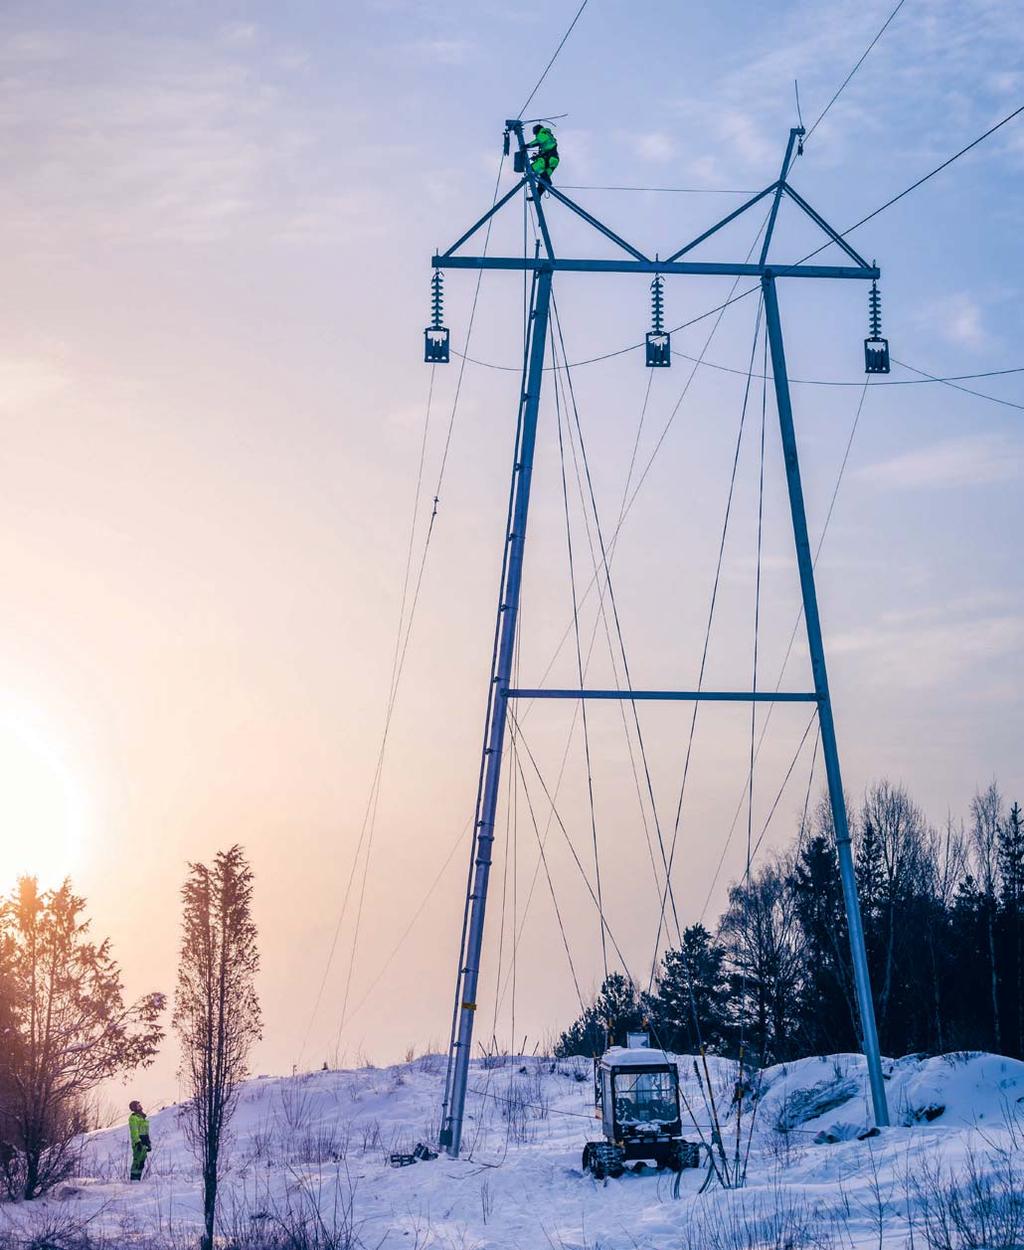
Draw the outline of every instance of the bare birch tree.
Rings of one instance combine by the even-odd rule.
[[[262,1036],[261,1011],[254,983],[259,964],[256,927],[251,914],[253,875],[241,847],[237,845],[216,855],[211,865],[192,863],[182,893],[183,902],[182,941],[173,1023],[182,1045],[182,1073],[189,1087],[184,1132],[202,1168],[204,1195],[204,1250],[212,1250],[220,1166],[226,1131],[237,1102],[239,1086],[248,1074],[248,1056],[251,1045]]]

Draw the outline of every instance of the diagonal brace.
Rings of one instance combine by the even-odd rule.
[[[782,189],[811,219],[834,242],[845,251],[850,258],[857,264],[866,268],[868,264],[853,247],[848,244],[844,237],[834,230],[824,218],[787,183],[782,183]]]
[[[589,224],[635,258],[641,261],[646,261],[650,259],[620,237],[567,196],[549,183],[545,185],[545,190],[569,208]]]
[[[777,189],[779,183],[773,183],[758,193],[725,217],[667,258],[667,262],[673,262],[693,249],[708,238],[741,215],[754,205]]]
[[[467,231],[441,255],[448,258],[453,254],[485,224],[525,185],[527,181],[524,177]]]

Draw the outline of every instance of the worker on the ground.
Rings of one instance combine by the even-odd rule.
[[[147,1117],[140,1102],[133,1100],[130,1104],[129,1130],[132,1155],[130,1178],[132,1182],[141,1181],[147,1157],[152,1148]]]
[[[531,168],[537,179],[537,192],[538,198],[550,184],[551,177],[559,163],[557,141],[550,127],[536,123],[533,128],[534,139],[526,144],[527,149],[536,148],[536,153],[531,161]]]

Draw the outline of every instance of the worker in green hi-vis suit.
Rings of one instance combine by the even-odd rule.
[[[130,1178],[132,1182],[141,1181],[147,1157],[152,1148],[149,1132],[149,1123],[140,1102],[133,1100],[130,1104],[129,1131],[132,1154]]]
[[[533,127],[533,140],[526,144],[527,149],[536,148],[536,153],[531,162],[531,169],[537,177],[537,196],[542,195],[546,187],[550,187],[550,179],[559,163],[559,157],[557,141],[550,127],[538,124]]]

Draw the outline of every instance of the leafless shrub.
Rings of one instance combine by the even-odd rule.
[[[480,1189],[481,1212],[484,1225],[486,1226],[493,1211],[494,1205],[494,1197],[490,1187],[490,1181],[486,1178],[481,1182]]]
[[[536,1121],[547,1119],[550,1108],[550,1099],[539,1071],[535,1067],[533,1071],[523,1070],[513,1076],[505,1089],[496,1091],[493,1096],[503,1118],[507,1123],[509,1141],[518,1145],[532,1143],[536,1136]]]
[[[763,1141],[765,1152],[781,1170],[785,1170],[800,1162],[806,1153],[806,1147],[801,1134],[781,1124],[775,1124],[764,1137]]]
[[[337,1167],[331,1172],[322,1172],[311,1179],[296,1170],[291,1172],[292,1181],[282,1195],[275,1194],[268,1183],[256,1184],[251,1189],[236,1196],[220,1219],[218,1244],[225,1250],[356,1250],[360,1246],[353,1214],[354,1191],[346,1171]],[[180,1236],[174,1240],[174,1250],[190,1250],[194,1243]]]
[[[34,1211],[28,1222],[15,1229],[0,1231],[0,1250],[113,1250],[114,1240],[101,1234],[93,1234],[89,1227],[95,1217],[84,1219],[65,1213],[52,1213],[36,1214]]]
[[[558,1074],[570,1078],[579,1083],[590,1081],[593,1076],[593,1064],[591,1060],[581,1056],[574,1056],[569,1058],[558,1061],[556,1067]]]
[[[429,1051],[420,1055],[416,1062],[417,1070],[424,1074],[435,1075],[444,1070],[447,1060],[446,1056],[435,1051]]]
[[[327,1163],[343,1162],[347,1157],[350,1141],[350,1135],[347,1129],[343,1130],[336,1125],[323,1124],[307,1130],[289,1141],[288,1155],[292,1162],[321,1166]]]
[[[956,1175],[944,1173],[940,1166],[921,1166],[914,1183],[926,1243],[930,1250],[1015,1250],[1024,1243],[1024,1168],[1017,1159],[1005,1154],[990,1155],[981,1160],[970,1151]]]
[[[778,1187],[767,1194],[747,1195],[742,1201],[717,1204],[695,1204],[685,1223],[680,1250],[818,1250],[838,1250],[842,1231],[834,1219],[821,1216],[803,1198]]]
[[[280,1087],[277,1113],[290,1131],[296,1132],[310,1120],[312,1101],[311,1094],[294,1081],[288,1081]]]
[[[363,1154],[372,1151],[380,1151],[383,1147],[383,1141],[381,1125],[379,1120],[374,1118],[360,1122],[357,1127],[361,1135],[360,1149]]]

